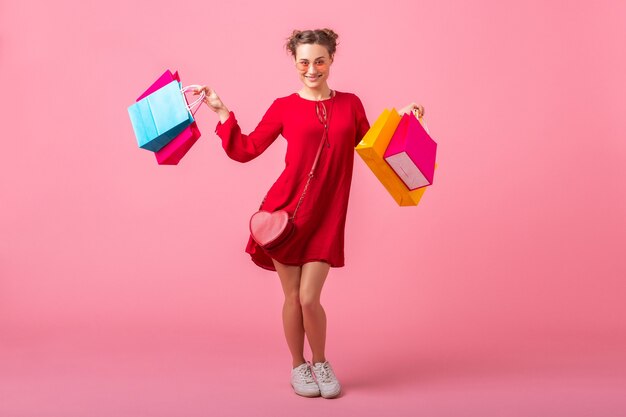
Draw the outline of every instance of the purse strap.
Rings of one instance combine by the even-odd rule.
[[[324,127],[323,133],[311,171],[309,172],[307,181],[299,200],[290,219],[290,220],[294,220],[298,209],[305,195],[311,180],[314,176],[314,173],[316,168],[324,145],[327,141],[329,124],[334,104],[335,91],[331,89],[331,107],[327,117],[324,104],[320,101],[316,101],[316,110],[318,118]],[[266,194],[259,209],[262,207],[268,195]],[[320,104],[322,109],[320,111]]]

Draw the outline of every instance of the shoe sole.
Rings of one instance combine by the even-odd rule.
[[[302,393],[297,391],[293,385],[291,385],[294,391],[297,395],[309,398],[317,397],[321,396],[321,394],[320,392]]]
[[[338,397],[341,393],[341,389],[339,389],[336,393],[328,394],[330,395],[325,395],[320,393],[320,394],[323,398],[330,399]]]

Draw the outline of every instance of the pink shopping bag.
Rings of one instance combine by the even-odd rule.
[[[384,153],[384,158],[398,176],[402,180],[409,190],[414,190],[433,184],[437,144],[429,135],[416,115],[407,113],[403,115]]]

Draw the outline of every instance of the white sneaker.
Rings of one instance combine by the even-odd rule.
[[[334,373],[330,363],[327,361],[323,363],[319,362],[313,365],[312,370],[314,374],[321,393],[322,397],[327,398],[335,398],[341,393],[341,386]]]
[[[306,362],[291,370],[291,384],[295,392],[299,395],[307,397],[315,397],[320,395],[320,390],[318,385],[314,379],[311,371],[310,362]]]

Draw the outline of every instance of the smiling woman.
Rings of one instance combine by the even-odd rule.
[[[297,394],[304,396],[320,396],[332,399],[340,394],[341,387],[325,354],[326,330],[326,314],[320,302],[322,288],[330,268],[344,267],[344,231],[353,170],[354,148],[370,128],[362,102],[354,93],[333,90],[327,85],[336,50],[338,35],[330,29],[294,30],[284,46],[294,59],[294,66],[303,86],[298,92],[275,99],[255,129],[249,134],[243,134],[234,113],[228,109],[213,90],[205,86],[196,91],[207,93],[204,102],[220,116],[216,131],[228,156],[236,161],[247,162],[259,156],[281,135],[287,140],[285,169],[269,190],[260,207],[265,220],[278,211],[284,217],[284,212],[291,213],[292,234],[277,246],[261,245],[250,235],[246,249],[253,262],[264,269],[277,271],[285,297],[283,307],[283,327],[292,358],[291,384]],[[312,363],[305,360],[303,353],[305,333],[312,351]],[[407,112],[413,110],[410,104],[399,112]]]
[[[296,68],[303,83],[303,87],[298,93],[301,97],[315,100],[319,100],[329,96],[330,90],[326,82],[330,74],[330,68],[333,62],[334,56],[336,50],[338,34],[328,28],[316,31],[294,31],[285,46],[287,50],[294,58],[296,62]]]

